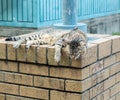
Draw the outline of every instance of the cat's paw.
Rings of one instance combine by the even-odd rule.
[[[19,48],[19,47],[21,43],[17,42],[16,41],[13,45],[14,48]]]
[[[26,47],[28,50],[33,43],[32,41],[29,41],[26,43]]]

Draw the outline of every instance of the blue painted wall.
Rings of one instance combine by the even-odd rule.
[[[44,26],[52,25],[54,23],[60,22],[62,18],[62,0],[0,0],[0,26],[8,26],[25,27],[29,27],[38,28]],[[78,8],[78,19],[80,20],[92,18],[109,15],[112,14],[120,13],[120,0],[77,0],[78,2],[77,4]]]

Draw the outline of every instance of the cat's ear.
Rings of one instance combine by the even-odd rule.
[[[74,27],[73,29],[74,31],[79,29],[77,28],[79,27]]]

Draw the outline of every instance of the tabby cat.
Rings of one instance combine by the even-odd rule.
[[[10,37],[6,38],[6,41],[16,41],[14,45],[13,46],[14,48],[18,48],[23,42],[26,42],[26,48],[30,48],[31,45],[46,45],[44,44],[50,45],[54,45],[55,47],[55,54],[54,58],[56,62],[59,62],[61,59],[61,50],[63,47],[66,48],[66,53],[71,57],[69,58],[74,58],[75,60],[79,58],[81,54],[86,53],[87,45],[87,38],[84,32],[83,32],[79,29],[77,28],[75,28],[69,32],[62,34],[59,35],[59,33],[56,35],[42,32],[42,31],[38,33],[27,35],[20,36]]]

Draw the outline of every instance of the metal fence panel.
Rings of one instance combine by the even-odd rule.
[[[62,0],[0,0],[0,26],[9,26],[26,27],[32,27],[37,28],[43,26],[51,25],[54,23],[61,21],[62,17]],[[78,12],[78,20],[88,19],[90,18],[94,18],[102,16],[107,16],[105,15],[120,13],[120,0],[77,0]]]

